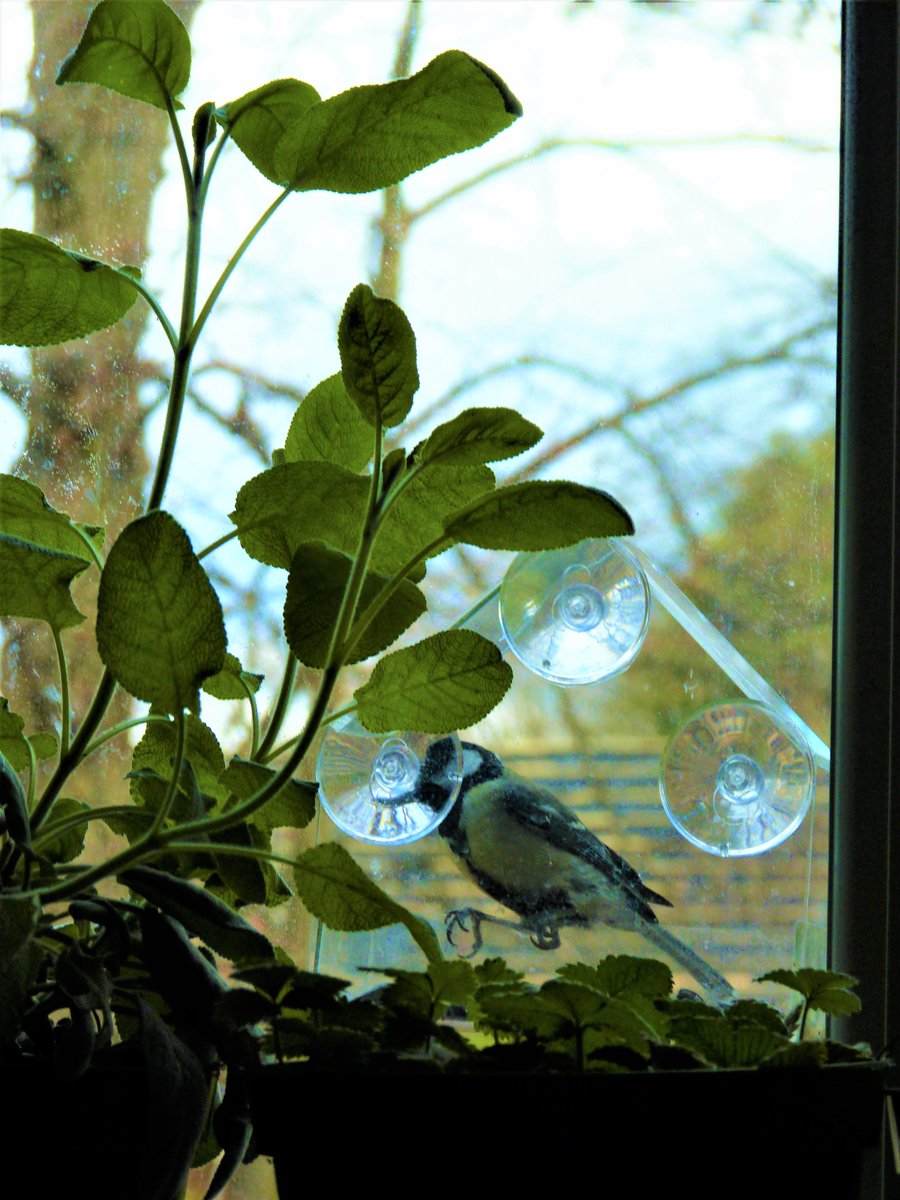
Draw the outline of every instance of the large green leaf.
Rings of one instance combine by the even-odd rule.
[[[191,767],[197,786],[203,794],[216,800],[226,800],[229,790],[221,779],[225,771],[225,760],[219,743],[213,731],[198,718],[189,715],[186,724],[184,759]],[[174,723],[153,722],[149,724],[143,736],[134,748],[132,755],[132,774],[131,793],[136,803],[147,803],[154,794],[146,786],[139,773],[149,771],[165,781],[171,777],[176,745],[176,734]]]
[[[40,855],[53,863],[69,863],[80,855],[84,848],[88,822],[84,822],[61,833],[50,841],[41,843],[39,851]],[[90,806],[84,802],[70,797],[61,797],[53,804],[47,823],[47,830],[55,823],[90,811]]]
[[[285,441],[284,458],[286,462],[309,461],[327,461],[352,472],[361,472],[373,457],[374,437],[372,430],[348,394],[339,371],[315,386],[305,397],[295,412]]]
[[[324,843],[303,853],[295,863],[294,876],[298,894],[311,914],[335,931],[359,931],[376,929],[399,923],[404,925],[430,961],[441,961],[441,951],[434,933],[429,926],[390,898],[366,875],[343,848],[335,843]]]
[[[597,489],[565,481],[531,481],[500,488],[490,495],[477,499],[465,509],[449,517],[444,526],[447,536],[456,541],[495,550],[543,551],[571,545],[587,538],[626,535],[635,531],[629,515],[610,495]]]
[[[24,346],[35,346],[62,343],[113,325],[123,317],[139,294],[123,275],[92,259],[63,249],[47,239],[13,229],[2,229],[0,233],[0,343]]]
[[[338,337],[342,378],[350,397],[366,421],[373,426],[379,419],[387,428],[400,424],[407,415],[419,385],[415,338],[411,325],[400,307],[388,299],[378,298],[366,284],[360,284],[350,293],[339,322]]]
[[[199,711],[199,683],[223,668],[226,640],[221,605],[181,526],[168,514],[158,510],[129,524],[112,547],[102,575],[98,600],[97,641],[102,660],[119,683],[132,694],[166,712]]]
[[[274,957],[274,949],[267,938],[223,901],[203,888],[166,872],[147,866],[137,866],[120,873],[118,879],[132,890],[179,922],[192,934],[202,939],[212,950],[235,963],[250,963]]]
[[[285,636],[294,654],[305,665],[318,668],[325,666],[340,605],[352,567],[352,559],[317,542],[301,545],[294,557],[289,575],[284,610]],[[387,605],[375,619],[347,662],[354,663],[378,653],[393,643],[426,609],[425,597],[413,583],[404,579]],[[363,612],[388,583],[389,579],[369,572],[364,579],[358,611]]]
[[[300,829],[308,825],[315,815],[316,784],[290,778],[267,803],[248,818],[249,823],[268,834],[275,828],[287,827]],[[261,764],[235,757],[229,764],[220,781],[240,800],[245,800],[268,784],[275,775],[275,771]]]
[[[98,550],[102,548],[105,530],[99,526],[76,524],[67,515],[52,508],[39,488],[25,479],[6,474],[0,474],[0,532],[10,535],[43,547],[84,558],[91,562],[95,561],[88,542]]]
[[[370,564],[372,570],[392,576],[418,551],[440,539],[448,516],[491,492],[494,486],[494,475],[486,465],[450,466],[435,465],[419,476],[412,479],[386,513],[374,542]],[[449,540],[431,553],[436,553],[450,544]]]
[[[312,107],[281,137],[274,156],[278,180],[298,190],[325,190],[350,193],[368,192],[390,186],[437,160],[482,144],[510,125],[522,112],[521,106],[502,80],[491,70],[461,51],[450,50],[435,58],[413,77],[386,84],[355,87]]]
[[[57,75],[57,83],[86,83],[99,84],[128,97],[142,101],[164,110],[171,104],[177,109],[184,107],[175,98],[183,92],[190,78],[191,50],[189,34],[173,10],[161,0],[101,0],[93,12],[79,44],[63,63]]]
[[[56,631],[82,623],[84,619],[72,600],[69,589],[72,580],[90,565],[85,558],[47,549],[5,534],[0,534],[0,615],[44,620]]]
[[[30,765],[30,757],[26,743],[30,742],[38,760],[52,756],[56,751],[58,743],[55,735],[47,733],[33,734],[26,738],[24,731],[24,720],[10,709],[8,700],[0,696],[0,752],[17,772],[27,770]]]
[[[513,409],[499,408],[478,408],[466,410],[450,421],[437,427],[429,437],[415,451],[414,458],[423,463],[445,465],[467,465],[492,462],[517,456],[537,443],[543,436],[542,430]]]
[[[260,172],[273,182],[279,183],[275,165],[275,152],[278,141],[287,129],[302,116],[311,105],[320,102],[321,98],[313,86],[295,79],[281,79],[269,83],[248,93],[217,111],[217,115],[227,127],[232,138],[247,157]]]
[[[358,720],[371,732],[388,732],[399,728],[443,735],[477,723],[501,701],[512,681],[512,671],[494,644],[471,630],[449,630],[386,656],[377,663],[369,681],[355,693]]]
[[[240,530],[239,539],[245,551],[252,557],[266,564],[289,569],[297,546],[312,539],[320,539],[348,552],[355,550],[364,517],[369,488],[367,479],[328,462],[304,462],[282,463],[249,480],[239,491],[231,519]]]

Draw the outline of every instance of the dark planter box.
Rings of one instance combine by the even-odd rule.
[[[150,1196],[178,1200],[182,1164],[190,1159],[197,1123],[204,1115],[186,1111],[174,1094],[166,1105],[151,1104],[146,1069],[137,1065],[93,1066],[77,1080],[63,1079],[46,1064],[35,1060],[0,1062],[0,1129],[9,1185],[2,1196],[49,1200],[56,1197],[84,1196],[94,1200],[138,1200]]]
[[[817,1069],[686,1071],[650,1073],[561,1075],[313,1072],[304,1064],[291,1063],[260,1068],[251,1077],[251,1103],[259,1151],[274,1158],[280,1200],[297,1200],[308,1195],[314,1172],[324,1170],[330,1182],[378,1180],[392,1191],[439,1178],[456,1193],[489,1196],[590,1186],[606,1197],[614,1186],[635,1200],[657,1197],[757,1195],[768,1200],[796,1200],[806,1194],[848,1200],[859,1196],[864,1150],[878,1142],[884,1104],[885,1072],[876,1064],[833,1065]]]

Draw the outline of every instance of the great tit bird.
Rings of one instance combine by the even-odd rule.
[[[488,921],[527,931],[536,947],[549,950],[560,946],[560,927],[603,924],[640,933],[689,972],[721,1005],[732,1001],[736,994],[726,979],[692,949],[659,924],[651,905],[671,906],[671,902],[647,887],[629,864],[597,838],[574,813],[547,790],[509,771],[496,754],[474,743],[462,742],[461,780],[455,748],[450,738],[442,738],[428,747],[417,786],[420,801],[438,810],[459,780],[459,798],[437,829],[459,862],[482,891],[519,916],[520,922],[507,921],[471,908],[448,913],[447,933],[452,945],[457,932],[472,930],[475,954],[482,944],[481,923]]]

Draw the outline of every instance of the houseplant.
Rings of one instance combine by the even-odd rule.
[[[628,514],[605,492],[571,483],[531,483],[496,489],[488,463],[522,453],[541,431],[510,409],[469,409],[409,451],[384,452],[384,431],[402,427],[418,385],[414,334],[402,310],[361,284],[350,292],[338,329],[339,370],[313,389],[300,406],[276,461],[238,492],[228,532],[200,553],[163,505],[195,348],[220,295],[260,229],[290,196],[312,190],[354,193],[383,189],[444,156],[481,144],[513,123],[522,108],[496,73],[461,51],[446,51],[409,79],[353,89],[324,101],[310,84],[278,79],[225,105],[202,104],[185,139],[176,113],[190,73],[191,42],[180,20],[162,0],[101,0],[56,82],[99,85],[163,110],[170,121],[184,180],[188,211],[181,313],[174,322],[131,267],[109,264],[20,230],[3,230],[0,323],[3,344],[43,347],[115,325],[139,299],[150,306],[172,348],[172,368],[166,421],[146,509],[106,548],[102,524],[78,522],[50,506],[37,486],[11,475],[0,478],[0,615],[47,624],[58,656],[59,719],[55,731],[27,729],[5,699],[0,706],[0,1010],[0,1060],[22,1121],[5,1129],[27,1157],[67,1179],[69,1160],[43,1154],[45,1135],[30,1116],[68,1081],[66,1122],[82,1114],[75,1141],[106,1121],[92,1116],[89,1105],[118,1078],[138,1076],[150,1130],[113,1163],[108,1180],[91,1179],[95,1194],[176,1195],[204,1131],[218,1066],[228,1064],[234,1081],[255,1052],[250,1017],[222,1002],[231,995],[214,956],[240,966],[279,958],[269,940],[239,914],[241,904],[284,898],[288,887],[276,868],[291,868],[297,894],[314,915],[341,930],[402,922],[431,962],[442,956],[432,929],[381,892],[337,845],[320,845],[292,861],[271,851],[271,829],[310,822],[316,787],[293,776],[324,722],[341,667],[384,652],[427,607],[421,583],[427,559],[456,543],[511,550],[538,550],[633,530]],[[407,727],[441,735],[479,720],[503,697],[512,675],[496,647],[473,632],[453,628],[382,658],[356,699],[359,720],[373,732]],[[221,604],[201,559],[235,536],[255,560],[287,571],[285,678],[271,716],[260,726],[255,697],[260,681],[229,654]],[[236,249],[205,301],[198,300],[201,235],[216,165],[231,142],[281,191]],[[87,711],[71,713],[65,632],[85,620],[69,591],[74,580],[99,576],[95,633],[104,670]],[[88,769],[94,751],[139,722],[147,728],[132,757],[128,803],[91,805],[63,794],[72,774]],[[200,714],[200,690],[250,705],[252,753],[228,762]],[[304,726],[276,753],[296,661],[322,672]],[[212,1128],[227,1151],[213,1190],[240,1160],[247,1137],[241,1100],[227,1091]],[[95,821],[127,839],[125,847],[98,862],[80,863],[87,832]],[[141,717],[103,724],[116,688],[150,707]],[[178,1138],[160,1120],[177,1115]],[[122,1183],[130,1162],[141,1182]]]
[[[248,1073],[258,1150],[274,1156],[281,1200],[300,1195],[309,1170],[307,1143],[297,1132],[313,1133],[319,1159],[337,1164],[350,1148],[373,1166],[424,1175],[448,1158],[483,1190],[532,1185],[544,1158],[589,1170],[609,1188],[627,1188],[638,1195],[687,1194],[704,1182],[739,1180],[743,1195],[758,1187],[777,1199],[820,1187],[823,1195],[858,1196],[864,1148],[875,1144],[881,1123],[885,1063],[874,1062],[868,1047],[805,1039],[810,1011],[847,1015],[860,1007],[849,976],[810,969],[770,972],[760,980],[785,985],[800,1001],[786,1014],[760,1000],[738,1000],[724,1012],[691,996],[674,996],[670,968],[652,959],[610,955],[596,964],[568,963],[537,988],[499,959],[432,963],[425,971],[384,971],[391,983],[350,1002],[342,999],[343,982],[262,963],[239,973],[251,990],[234,992],[225,1002],[252,1012],[268,1029],[264,1048],[276,1062]]]
[[[101,84],[167,111],[178,147],[190,212],[182,316],[173,323],[133,273],[12,230],[3,234],[2,329],[10,343],[36,344],[80,336],[120,318],[140,295],[151,305],[173,348],[169,419],[145,516],[129,525],[104,556],[102,531],[53,511],[26,481],[6,476],[0,489],[0,595],[3,614],[45,621],[60,652],[61,714],[57,737],[24,729],[6,706],[2,715],[3,892],[0,901],[0,1053],[5,1082],[25,1120],[4,1129],[25,1158],[58,1158],[59,1179],[70,1182],[76,1167],[67,1155],[47,1156],[48,1134],[34,1118],[52,1099],[63,1145],[106,1134],[97,1162],[145,1120],[122,1090],[112,1098],[124,1119],[112,1132],[91,1108],[120,1081],[143,1087],[150,1130],[110,1163],[105,1183],[90,1162],[94,1195],[175,1196],[200,1138],[226,1150],[214,1189],[244,1156],[260,1041],[277,1035],[292,1053],[323,1060],[317,1087],[344,1086],[338,1066],[384,1054],[385,1077],[419,1066],[422,1028],[451,1062],[491,1064],[420,1008],[439,976],[481,1024],[512,1023],[512,1054],[535,1066],[535,1043],[559,1067],[566,1038],[523,984],[492,963],[479,975],[465,964],[444,964],[431,929],[378,890],[338,847],[325,845],[289,862],[270,851],[271,828],[306,824],[314,812],[315,787],[292,776],[327,716],[340,667],[386,649],[422,609],[421,576],[426,558],[455,541],[506,549],[545,549],[582,537],[630,532],[628,517],[604,494],[567,484],[493,490],[486,463],[529,448],[539,431],[509,410],[472,410],[408,453],[381,454],[384,427],[400,429],[417,383],[413,335],[401,311],[360,286],[351,292],[338,332],[340,369],[304,399],[278,460],[240,490],[230,531],[257,560],[288,571],[286,696],[294,658],[322,671],[322,687],[279,769],[270,755],[285,715],[279,704],[254,739],[254,754],[228,763],[199,714],[199,690],[254,705],[258,680],[229,655],[215,591],[181,527],[162,508],[194,348],[222,290],[259,228],[295,190],[363,191],[383,187],[434,160],[485,140],[514,120],[519,108],[502,80],[464,54],[441,55],[408,82],[351,91],[324,102],[302,81],[279,80],[224,106],[202,105],[187,145],[174,116],[190,62],[186,36],[165,4],[105,0],[60,74],[60,82]],[[334,983],[298,973],[238,911],[244,902],[284,895],[278,866],[291,869],[296,892],[312,912],[339,929],[403,922],[432,965],[423,977],[396,975],[391,995],[347,1018]],[[493,647],[471,634],[451,630],[421,649],[386,658],[358,697],[362,721],[375,731],[414,726],[439,734],[475,722],[502,696],[509,674]],[[197,278],[203,212],[218,156],[231,140],[283,192],[239,248],[198,314]],[[121,725],[103,725],[116,686],[151,706],[132,764],[129,804],[90,809],[64,795],[65,783]],[[68,584],[94,570],[101,576],[96,638],[107,669],[90,709],[71,720],[63,633],[80,619]],[[96,821],[127,837],[127,849],[100,864],[78,865],[86,828]],[[666,1051],[610,1040],[606,1063],[663,1061]],[[233,962],[244,987],[232,990],[209,955]],[[509,1089],[507,1043],[501,1043],[498,1086]],[[469,1100],[460,1095],[445,1115],[451,1125],[462,1118]],[[212,1088],[218,1066],[229,1067],[221,1103]],[[441,1073],[441,1080],[485,1080],[458,1067]],[[486,988],[519,1016],[491,1012]],[[37,759],[53,763],[52,777],[39,786]],[[611,1006],[588,997],[608,1028]],[[430,677],[435,660],[443,667],[446,691]],[[683,1019],[717,1021],[711,1014],[683,1012]],[[88,1119],[63,1136],[81,1109]],[[571,977],[561,983],[601,993]],[[570,1094],[573,1074],[557,1072]]]

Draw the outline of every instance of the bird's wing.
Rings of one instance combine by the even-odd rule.
[[[635,869],[620,856],[596,837],[577,816],[551,792],[508,772],[504,781],[503,802],[508,814],[521,825],[532,830],[552,845],[586,862],[601,872],[645,905],[650,903],[672,907],[671,902],[646,886]],[[651,920],[656,920],[652,910],[647,909],[644,915]]]

